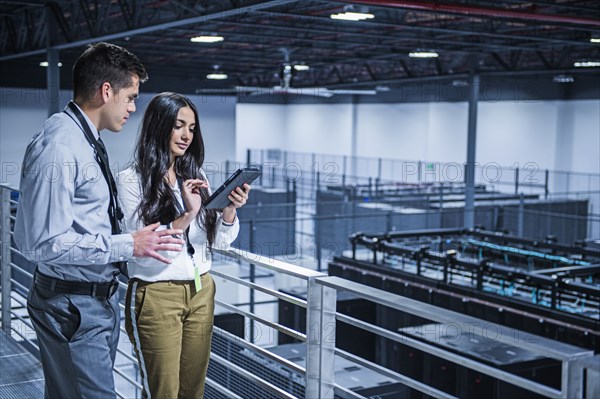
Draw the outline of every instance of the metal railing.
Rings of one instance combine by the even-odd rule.
[[[344,291],[377,304],[424,317],[439,323],[465,323],[473,328],[469,332],[479,336],[485,335],[485,329],[490,323],[353,282],[253,253],[231,249],[224,251],[215,250],[216,256],[231,260],[251,269],[259,268],[273,274],[281,274],[299,279],[305,286],[307,299],[300,299],[260,284],[253,277],[249,281],[220,272],[215,266],[210,274],[231,281],[238,287],[248,288],[251,293],[259,292],[306,309],[305,334],[259,314],[250,300],[250,309],[246,310],[237,304],[218,300],[217,305],[240,315],[254,323],[258,323],[306,343],[306,362],[301,366],[255,343],[253,337],[237,337],[222,329],[215,328],[213,338],[226,339],[246,351],[284,368],[302,383],[304,397],[331,399],[335,397],[364,398],[359,394],[336,383],[334,371],[335,357],[344,358],[430,396],[453,399],[454,395],[340,349],[336,345],[336,322],[350,323],[369,332],[420,350],[548,397],[561,398],[583,398],[591,392],[597,392],[597,387],[584,387],[584,376],[593,366],[593,352],[540,337],[518,343],[530,352],[562,362],[561,389],[555,389],[474,360],[468,357],[352,317],[336,312],[337,293]],[[32,279],[31,272],[11,260],[11,255],[21,256],[19,251],[11,245],[12,224],[15,220],[11,210],[17,202],[10,200],[10,187],[0,186],[1,210],[0,218],[2,299],[2,329],[9,334],[15,334],[35,347],[35,342],[29,334],[19,330],[12,322],[23,323],[33,330],[27,317],[12,307],[13,300],[22,307],[26,307],[22,294],[28,290],[27,286],[14,277],[16,273]],[[225,353],[216,351],[214,345],[211,355],[211,367],[223,366],[237,379],[248,381],[262,390],[267,397],[293,398],[297,396],[284,386],[227,357]],[[119,348],[119,355],[135,368],[131,373],[127,365],[117,364],[114,375],[129,384],[137,398],[140,388],[135,367],[136,361],[129,348]],[[206,386],[223,397],[250,397],[224,380],[209,378]],[[524,336],[521,332],[503,326],[492,325],[503,332],[490,339],[514,345],[514,336]],[[120,398],[131,397],[128,393],[118,392]]]
[[[328,154],[305,153],[270,149],[247,149],[247,162],[283,169],[288,172],[284,174],[298,182],[303,181],[307,183],[314,180],[317,173],[330,182],[350,184],[364,183],[367,177],[371,177],[375,180],[381,182],[421,183],[430,182],[440,182],[459,183],[464,182],[465,175],[464,164],[459,162],[442,162],[423,160],[409,160]],[[476,165],[476,185],[481,183],[497,187],[503,191],[519,193],[525,190],[545,195],[554,192],[563,192],[594,191],[597,196],[600,189],[600,174],[542,169],[534,162],[504,166],[494,162]]]
[[[335,322],[335,299],[322,294],[328,289],[316,285],[315,278],[325,276],[325,274],[258,255],[232,249],[228,251],[214,251],[239,262],[244,261],[250,263],[251,267],[260,267],[274,272],[288,275],[305,281],[308,294],[307,300],[302,300],[256,284],[212,270],[211,274],[289,302],[307,309],[307,325],[330,325]],[[328,355],[326,342],[320,338],[322,332],[318,329],[308,329],[306,334],[295,331],[278,323],[266,319],[252,312],[245,311],[236,305],[216,300],[216,304],[232,312],[240,314],[254,322],[258,322],[305,342],[307,346],[306,366],[301,368],[286,360],[272,354],[267,350],[256,345],[250,340],[239,341],[247,348],[280,363],[305,376],[305,397],[333,398],[333,381],[327,379],[328,373],[321,371],[333,362],[333,349],[329,348]],[[33,276],[31,271],[11,261],[11,254],[22,255],[18,249],[11,245],[12,225],[16,219],[11,210],[16,208],[17,202],[10,199],[10,194],[15,188],[0,185],[1,201],[0,227],[2,255],[1,273],[2,283],[0,287],[2,291],[2,329],[9,334],[16,334],[35,349],[39,350],[34,338],[12,324],[13,319],[22,323],[31,331],[35,330],[27,317],[15,312],[11,305],[14,300],[23,308],[27,307],[24,298],[30,288],[18,281],[12,275],[12,270],[32,280]],[[294,397],[279,387],[232,363],[228,360],[213,352],[211,356],[211,363],[220,363],[279,397],[290,398]],[[127,373],[122,366],[116,365],[114,369],[115,375],[131,384],[137,395],[142,388],[135,374]],[[216,381],[208,380],[207,385],[229,397],[236,397],[229,389]],[[118,354],[133,364],[137,362],[130,351],[119,347]],[[215,335],[228,336],[226,331],[215,328]],[[117,391],[118,397],[125,398],[126,394]],[[120,283],[122,291],[126,289],[126,284]],[[19,296],[13,288],[18,288]],[[120,307],[124,311],[124,303]],[[124,327],[120,330],[125,333]]]
[[[583,398],[584,391],[583,364],[592,365],[593,351],[583,349],[537,336],[529,336],[525,339],[515,337],[523,337],[522,332],[507,327],[481,321],[482,320],[404,297],[378,289],[336,277],[317,278],[317,283],[336,291],[345,291],[369,301],[436,322],[468,329],[468,334],[511,345],[517,344],[522,348],[535,354],[562,361],[561,388],[558,390],[488,365],[442,349],[436,346],[415,339],[406,334],[386,330],[344,315],[336,314],[337,319],[349,323],[376,334],[466,367],[477,370],[482,373],[544,396],[554,398]],[[437,392],[429,387],[400,375],[395,375],[398,380],[431,396],[442,398],[454,397],[446,393]],[[377,367],[350,354],[336,350],[336,353],[360,363],[367,367]],[[494,329],[495,335],[488,334],[490,327]]]

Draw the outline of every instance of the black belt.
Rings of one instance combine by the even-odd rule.
[[[44,275],[36,271],[34,278],[34,285],[48,291],[60,294],[65,294],[86,295],[102,299],[112,297],[119,287],[119,282],[115,279],[108,283],[99,283],[83,282],[69,281],[58,279]]]

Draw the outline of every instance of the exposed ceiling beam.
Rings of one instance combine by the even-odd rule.
[[[238,8],[219,11],[209,14],[173,21],[158,24],[114,33],[97,36],[56,45],[51,48],[58,50],[63,50],[82,46],[93,42],[108,41],[153,32],[194,24],[206,22],[211,20],[224,18],[234,16],[239,16],[239,14],[264,9],[289,3],[297,0],[271,0],[264,2]],[[0,61],[20,58],[29,56],[42,54],[46,52],[46,48],[42,49],[24,52],[10,55],[0,56]]]
[[[462,29],[447,27],[444,28],[431,26],[421,26],[413,24],[404,24],[400,25],[396,24],[382,22],[368,21],[353,21],[354,26],[362,26],[366,31],[375,28],[394,28],[409,31],[443,33],[451,35],[467,35],[472,36],[514,40],[537,41],[548,44],[553,43],[559,45],[578,45],[591,47],[596,45],[587,41],[578,42],[574,40],[560,39],[550,37],[530,36],[505,34],[475,30],[471,31]],[[283,18],[289,18],[291,17],[299,19],[312,20],[316,22],[321,22],[325,20],[329,20],[328,18],[310,15],[304,15],[295,13],[261,12],[254,12],[259,15],[263,14],[267,17],[279,16]],[[341,29],[340,32],[345,32]]]
[[[389,7],[394,7],[425,11],[448,13],[454,13],[472,16],[483,16],[493,18],[507,18],[531,21],[536,21],[550,23],[576,24],[600,27],[600,20],[587,18],[564,15],[548,14],[542,14],[529,12],[515,11],[497,8],[486,8],[460,4],[447,4],[436,2],[415,1],[401,0],[340,0],[349,3],[355,3]]]
[[[465,79],[469,77],[469,73],[459,73],[455,74],[421,76],[405,78],[391,79],[387,79],[376,81],[364,81],[351,83],[335,84],[327,85],[327,88],[332,89],[354,88],[366,86],[381,85],[389,85],[411,83],[439,81],[442,80]],[[598,71],[577,69],[565,69],[541,70],[518,71],[487,71],[478,73],[483,77],[505,77],[516,78],[528,76],[549,76],[562,73],[575,74],[595,75],[600,78]]]

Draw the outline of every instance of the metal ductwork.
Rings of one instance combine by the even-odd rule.
[[[406,8],[406,9],[446,13],[455,13],[464,15],[479,16],[483,16],[493,18],[509,18],[532,21],[585,25],[600,27],[600,20],[596,19],[583,18],[571,16],[542,14],[493,8],[487,8],[456,4],[448,4],[433,2],[380,0],[362,0],[358,1],[346,1],[350,3],[363,4],[376,6]]]

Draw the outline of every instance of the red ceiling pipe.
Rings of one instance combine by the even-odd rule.
[[[482,16],[500,18],[510,18],[551,23],[554,22],[595,26],[600,26],[600,20],[562,15],[540,14],[491,8],[474,7],[470,6],[438,3],[434,2],[407,1],[401,0],[397,1],[389,0],[345,0],[346,2],[353,3],[402,8],[438,12],[446,12],[464,14],[474,16]]]

